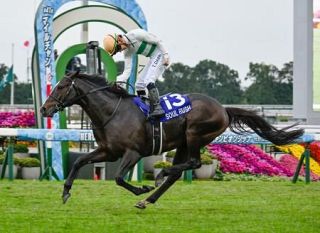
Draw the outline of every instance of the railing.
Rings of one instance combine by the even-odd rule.
[[[29,111],[34,110],[34,105],[32,104],[28,105],[30,104],[19,104],[11,105],[7,104],[9,105],[2,104],[1,106],[0,104],[0,112],[7,111],[11,112],[22,111]]]
[[[49,180],[53,177],[57,178],[52,167],[52,161],[50,156],[51,144],[52,141],[94,141],[93,131],[89,130],[51,129],[44,129],[0,128],[0,136],[7,136],[9,139],[8,149],[6,151],[6,156],[2,171],[1,178],[4,177],[5,170],[7,163],[9,166],[9,179],[13,180],[13,145],[12,138],[15,137],[19,140],[38,140],[47,141],[48,153],[48,165],[43,176],[47,175]],[[241,136],[230,132],[226,132],[216,138],[212,143],[219,144],[271,144],[270,142],[263,139],[255,134],[245,135]],[[296,182],[302,165],[304,160],[306,165],[306,183],[310,183],[310,153],[308,145],[300,160],[292,182]],[[308,144],[316,140],[320,140],[320,134],[305,134],[297,140],[296,143],[304,143]],[[188,171],[185,176],[186,180],[191,182],[192,178],[191,171]],[[141,181],[142,177],[142,167],[140,164],[138,174],[138,181]]]

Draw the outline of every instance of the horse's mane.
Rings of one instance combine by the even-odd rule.
[[[116,82],[108,82],[103,75],[100,75],[96,74],[92,75],[81,73],[80,73],[74,77],[85,79],[90,82],[94,84],[99,87],[106,87],[106,90],[115,94],[118,96],[125,97],[123,98],[130,97],[135,97],[135,95],[131,94],[130,94]]]

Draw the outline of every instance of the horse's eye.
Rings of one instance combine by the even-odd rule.
[[[60,85],[56,88],[60,90],[65,88],[67,86],[65,85]]]

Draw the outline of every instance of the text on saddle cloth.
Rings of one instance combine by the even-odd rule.
[[[165,112],[165,116],[161,118],[160,119],[161,122],[169,121],[170,120],[187,113],[192,110],[190,99],[185,95],[183,95],[175,93],[171,93],[160,97],[160,102],[161,106]],[[138,106],[145,115],[146,116],[148,116],[150,108],[150,106],[143,101],[140,97],[136,97],[134,98],[133,99],[134,103]]]

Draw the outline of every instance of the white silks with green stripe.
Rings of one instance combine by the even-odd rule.
[[[150,57],[153,53],[157,46],[156,44],[146,43],[148,42],[142,41],[141,44],[138,49],[136,53],[139,54],[146,56],[146,57]]]
[[[137,90],[143,90],[147,84],[151,82],[155,82],[158,77],[161,76],[165,69],[163,62],[164,56],[167,55],[168,57],[168,53],[164,46],[163,47],[162,41],[153,34],[146,31],[142,29],[133,29],[122,36],[127,40],[128,47],[123,51],[124,55],[124,59],[125,65],[124,71],[121,75],[117,77],[117,81],[123,82],[125,83],[130,75],[132,70],[132,55],[140,55],[151,58],[144,68],[142,72],[138,75],[137,80],[135,85]]]

